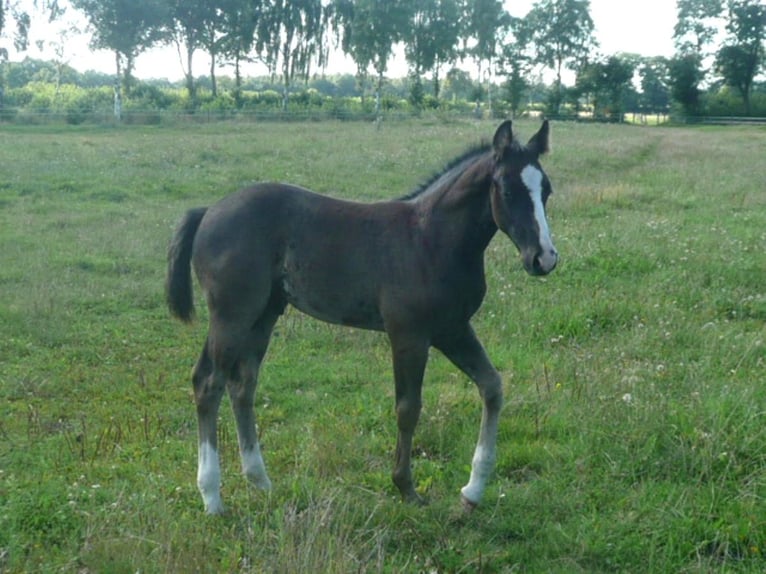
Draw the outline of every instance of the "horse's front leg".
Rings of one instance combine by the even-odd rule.
[[[394,468],[392,478],[405,502],[420,504],[424,502],[415,490],[411,469],[411,456],[413,435],[419,419],[422,404],[421,393],[423,376],[428,356],[429,343],[427,339],[414,336],[399,336],[394,333],[389,332],[392,350],[395,382],[396,410],[398,433]]]
[[[503,400],[501,376],[491,363],[482,345],[476,336],[471,326],[467,324],[462,331],[458,330],[443,338],[434,342],[434,346],[444,353],[454,364],[471,378],[477,386],[483,402],[482,418],[478,439],[473,456],[469,483],[461,489],[463,506],[467,510],[472,510],[480,502],[488,480],[494,469],[496,458],[496,445],[498,422]]]

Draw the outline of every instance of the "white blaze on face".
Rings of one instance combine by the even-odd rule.
[[[532,165],[527,165],[521,172],[521,180],[529,191],[533,205],[534,213],[534,217],[538,227],[541,252],[538,257],[538,261],[542,269],[547,272],[554,268],[558,259],[558,254],[552,242],[546,218],[542,197],[542,188],[543,174],[539,169]]]

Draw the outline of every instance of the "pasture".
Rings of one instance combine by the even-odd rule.
[[[528,277],[509,238],[498,233],[487,250],[487,298],[472,324],[503,376],[506,401],[500,423],[497,467],[481,505],[470,515],[460,511],[459,489],[466,482],[482,405],[473,384],[435,351],[425,374],[423,411],[414,441],[413,472],[426,507],[403,505],[390,479],[396,428],[390,355],[385,335],[326,325],[290,309],[278,323],[261,375],[256,405],[262,448],[275,489],[268,495],[251,488],[240,474],[235,428],[226,400],[219,432],[226,516],[205,517],[196,486],[196,425],[189,375],[206,332],[204,304],[197,293],[198,320],[191,328],[169,318],[163,295],[166,246],[184,210],[205,204],[257,180],[287,181],[340,197],[369,201],[403,195],[472,143],[491,137],[498,122],[416,120],[375,126],[359,123],[231,123],[154,127],[0,126],[0,572],[763,572],[766,562],[766,129],[755,127],[644,128],[614,125],[552,124],[553,152],[541,160],[554,187],[547,216],[562,262],[548,278]],[[523,139],[535,132],[539,122],[514,123]]]

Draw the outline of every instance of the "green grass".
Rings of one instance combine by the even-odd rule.
[[[494,132],[493,123],[415,121],[374,126],[360,123],[216,124],[153,128],[1,127],[0,140],[0,572],[760,572],[766,569],[766,168],[766,131],[761,128],[645,128],[605,125],[553,124],[554,152],[543,161],[555,188],[548,215],[562,263],[554,274],[541,280],[525,276],[510,241],[498,234],[487,252],[488,297],[473,323],[504,378],[507,401],[501,422],[498,468],[481,507],[467,517],[458,510],[459,487],[466,482],[481,410],[475,388],[436,352],[426,375],[424,410],[415,440],[414,476],[431,505],[417,509],[401,504],[389,478],[395,437],[390,359],[384,336],[322,324],[291,310],[279,322],[261,377],[257,406],[264,453],[275,488],[269,496],[251,489],[240,475],[235,434],[229,408],[222,409],[220,440],[227,516],[206,518],[196,488],[196,428],[189,376],[205,334],[204,309],[191,329],[169,319],[162,295],[165,249],[172,230],[186,208],[205,205],[253,180],[284,180],[343,197],[371,200],[402,195],[464,148]],[[532,134],[537,124],[518,122],[523,138]]]

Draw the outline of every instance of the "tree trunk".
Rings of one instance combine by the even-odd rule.
[[[357,65],[357,73],[355,77],[356,83],[361,95],[361,104],[363,111],[366,97],[366,83],[367,75],[366,71],[361,66]]]
[[[210,55],[211,57],[210,69],[211,87],[212,95],[214,98],[217,97],[217,83],[215,71],[215,53],[211,51]]]
[[[115,121],[119,123],[121,119],[122,98],[121,91],[121,61],[119,52],[115,52],[116,73],[116,77],[113,88],[114,90],[114,106],[113,113]]]
[[[235,87],[233,97],[234,95],[235,104],[237,109],[240,109],[242,106],[241,89],[242,81],[240,65],[241,60],[239,50],[235,57]]]
[[[379,117],[381,113],[381,96],[382,86],[384,78],[382,71],[378,71],[378,77],[376,87],[376,93],[375,95],[376,99],[375,112],[377,117]]]
[[[193,71],[192,68],[194,48],[188,47],[187,45],[187,51],[186,55],[187,63],[187,67],[185,75],[186,79],[186,86],[191,106],[196,107],[196,87],[194,81]]]
[[[289,35],[283,46],[282,76],[283,84],[283,89],[282,108],[283,112],[287,110],[290,80],[290,50],[289,50],[291,38]]]
[[[562,99],[562,88],[561,73],[562,61],[560,58],[557,62],[556,71],[555,94],[555,114],[558,115],[560,114],[561,103]]]
[[[134,58],[131,56],[126,56],[126,62],[125,69],[123,73],[123,79],[122,83],[123,89],[123,94],[125,97],[129,97],[133,84],[133,71],[135,64]]]
[[[740,89],[743,99],[744,107],[746,116],[751,116],[751,104],[750,100],[751,84],[750,82],[744,82]]]
[[[494,117],[493,116],[492,87],[492,64],[491,57],[488,61],[486,75],[487,73],[487,106],[490,118]]]

